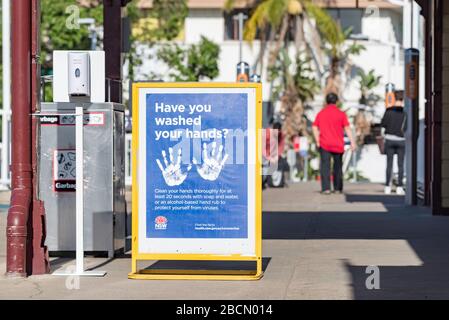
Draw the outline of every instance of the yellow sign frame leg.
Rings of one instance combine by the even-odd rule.
[[[138,260],[132,258],[132,272],[128,274],[128,279],[149,280],[210,280],[227,281],[258,280],[263,278],[262,259],[260,256],[256,261],[256,270],[199,270],[177,269],[166,269],[144,270],[138,270],[138,265],[137,267]],[[240,260],[232,260],[236,262]]]

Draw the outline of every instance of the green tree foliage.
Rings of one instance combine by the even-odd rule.
[[[308,10],[317,6],[310,0],[262,0],[257,3],[245,25],[244,38],[251,43],[255,39],[257,34],[261,34],[261,42],[268,45],[261,45],[261,52],[258,60],[261,74],[263,73],[263,65],[265,48],[269,49],[268,64],[268,78],[273,83],[272,90],[272,99],[281,101],[281,113],[284,119],[283,126],[287,147],[292,147],[293,137],[300,133],[307,135],[303,114],[304,110],[304,104],[316,94],[319,87],[315,77],[316,72],[312,71],[310,57],[315,56],[320,47],[321,40],[315,31],[310,37],[305,37],[305,31],[311,29],[304,26],[312,24],[309,15]],[[295,50],[295,61],[290,61],[288,50],[290,44],[294,44]],[[235,1],[229,0],[225,3],[227,8],[231,8]],[[269,39],[264,39],[264,34],[269,33]]]
[[[184,21],[188,14],[188,10],[187,1],[183,0],[154,0],[152,9],[150,15],[151,16],[157,19],[157,28],[153,30],[153,38],[157,40],[171,40],[177,37],[184,26]]]
[[[360,103],[366,105],[368,101],[368,98],[374,98],[374,100],[379,100],[380,98],[379,96],[373,93],[374,89],[379,86],[382,76],[377,76],[374,69],[370,70],[367,74],[362,68],[358,71],[360,90],[361,90],[361,94]]]
[[[95,18],[97,26],[103,25],[103,7],[100,1],[90,1],[91,5],[87,6],[81,6],[79,2],[75,0],[41,0],[41,54],[42,74],[50,74],[52,70],[52,54],[53,50],[86,50],[90,49],[90,40],[87,26],[81,24],[78,29],[70,27],[76,22],[74,20],[79,12],[79,18]],[[48,85],[45,90],[47,97],[51,96],[51,89]],[[2,103],[2,87],[0,82],[0,103]],[[74,15],[73,6],[76,6],[79,11]],[[2,75],[3,61],[0,62],[0,71]],[[1,50],[1,36],[0,38],[0,52]]]
[[[176,44],[164,46],[158,51],[157,57],[170,67],[169,77],[176,81],[198,81],[207,78],[212,80],[219,75],[218,61],[220,52],[220,49],[218,45],[204,37],[202,37],[200,43],[191,45],[185,49]]]
[[[131,35],[131,46],[130,51],[126,57],[129,63],[129,70],[128,77],[130,81],[134,81],[136,77],[136,68],[142,64],[142,60],[143,54],[137,52],[137,48],[138,44],[146,44],[151,47],[158,41],[164,40],[169,41],[176,38],[184,27],[184,21],[188,14],[187,0],[154,0],[152,8],[149,12],[144,12],[137,7],[139,0],[133,0],[128,4],[127,9],[128,16],[131,20],[131,24],[134,25],[149,17],[148,24],[140,26],[143,30],[137,35]],[[152,20],[156,20],[156,25],[151,24]]]
[[[125,55],[125,59],[128,60],[128,81],[135,81],[135,69],[142,64],[142,59],[137,53],[137,42],[139,39],[131,33],[130,38],[130,51]],[[143,16],[143,13],[138,9],[137,4],[135,0],[134,0],[128,4],[127,9],[127,13],[130,20],[132,26],[140,20]]]
[[[88,29],[86,25],[80,25],[79,28],[73,27],[75,20],[78,15],[73,6],[77,6],[79,13],[79,18],[94,18],[97,26],[103,25],[103,5],[91,0],[92,6],[81,6],[76,0],[41,0],[41,62],[45,72],[52,68],[52,64],[51,53],[55,50],[90,50],[90,42]]]
[[[299,99],[304,102],[312,101],[317,93],[318,94],[320,89],[320,85],[316,78],[312,76],[314,72],[311,67],[311,58],[309,57],[304,58],[299,55],[296,58],[296,67],[295,71],[293,75],[293,81],[296,88],[298,92]]]
[[[86,7],[80,5],[76,0],[41,0],[41,60],[43,74],[51,73],[52,65],[52,50],[86,50],[90,48],[90,41],[87,26],[81,25],[79,29],[73,28],[68,28],[67,24],[72,25],[74,21],[73,11],[70,11],[71,6],[76,6],[79,10],[79,18],[94,18],[98,26],[102,25],[103,19],[102,5],[93,0],[91,6]],[[3,61],[0,64],[0,72],[2,71]],[[0,39],[0,51],[1,49],[1,37]],[[2,98],[0,93],[0,103]]]
[[[91,42],[87,25],[80,25],[76,26],[77,18],[94,18],[96,22],[96,26],[101,26],[103,23],[103,7],[100,3],[92,0],[90,6],[82,6],[77,0],[60,0],[56,1],[50,0],[41,0],[41,24],[40,28],[41,36],[41,47],[40,60],[42,67],[42,75],[48,75],[53,73],[53,67],[52,52],[55,50],[89,50]],[[51,85],[45,86],[45,96],[47,101],[52,101],[52,94]],[[98,43],[101,44],[101,39],[98,39]]]
[[[305,136],[308,136],[306,119],[303,116],[305,103],[314,99],[314,96],[319,93],[320,87],[319,83],[314,76],[314,72],[311,66],[311,58],[306,55],[297,54],[294,61],[291,61],[286,48],[281,48],[280,53],[277,58],[275,65],[268,69],[268,80],[273,83],[273,98],[281,101],[281,113],[284,119],[284,123],[283,130],[286,136],[287,145],[291,147],[293,142],[293,137],[300,133]]]
[[[77,18],[95,18],[97,28],[103,25],[103,0],[41,0],[41,61],[43,74],[51,74],[53,65],[52,54],[53,50],[89,50],[91,41],[89,37],[88,26],[81,24],[78,28],[74,27]],[[132,82],[135,77],[135,69],[142,64],[142,54],[137,52],[137,43],[145,43],[152,45],[159,40],[171,40],[178,36],[184,25],[184,20],[188,13],[187,0],[154,0],[152,9],[146,13],[137,7],[140,0],[132,0],[127,6],[127,13],[133,26],[143,18],[151,18],[155,20],[157,25],[147,25],[139,36],[131,35],[131,50],[125,56],[129,63],[129,78]],[[51,97],[51,87],[46,86],[46,96]],[[102,39],[98,38],[98,44],[101,48]]]
[[[286,49],[281,49],[274,67],[269,68],[268,73],[268,80],[275,83],[273,93],[273,97],[277,99],[290,87],[295,90],[300,100],[305,103],[314,99],[314,96],[319,93],[320,88],[320,84],[314,76],[314,71],[311,67],[311,58],[305,55],[298,54],[295,59],[295,61],[291,61]]]
[[[244,36],[246,40],[253,41],[255,38],[258,30],[263,28],[268,25],[274,28],[278,28],[285,17],[289,15],[288,6],[289,0],[263,0],[256,6],[245,26]],[[284,37],[280,36],[280,38],[282,42]]]
[[[366,106],[372,106],[378,102],[381,97],[374,93],[374,89],[379,86],[382,77],[375,75],[375,71],[371,70],[367,73],[360,69],[358,73],[359,78],[359,82],[361,93],[361,98],[359,99],[359,103]],[[366,114],[366,111],[360,108],[354,118],[354,122],[356,130],[356,141],[358,145],[363,145],[365,141],[365,137],[370,134],[371,130],[371,124]]]

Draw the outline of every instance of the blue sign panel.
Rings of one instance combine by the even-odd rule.
[[[146,133],[146,238],[220,238],[239,239],[248,237],[248,143],[247,137],[248,123],[248,95],[244,93],[196,93],[186,94],[165,93],[163,94],[146,94]]]

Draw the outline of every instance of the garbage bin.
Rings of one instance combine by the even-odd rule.
[[[75,211],[76,178],[75,161],[75,106],[84,106],[84,251],[88,253],[106,253],[110,257],[125,249],[126,227],[125,174],[125,149],[124,106],[116,103],[42,103],[39,119],[39,196],[44,203],[47,222],[47,231],[46,244],[52,256],[64,255],[75,250],[76,244]]]

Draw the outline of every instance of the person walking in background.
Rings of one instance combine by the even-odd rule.
[[[262,151],[262,161],[265,172],[262,181],[262,187],[265,188],[267,184],[272,187],[283,187],[285,184],[284,171],[288,165],[282,156],[284,152],[285,144],[285,139],[282,130],[282,124],[279,120],[275,120],[271,128],[267,128],[265,132],[265,145]]]
[[[396,102],[394,106],[387,109],[381,122],[381,126],[385,131],[385,146],[384,146],[387,157],[386,181],[385,188],[385,194],[391,194],[392,171],[394,155],[397,154],[398,174],[398,185],[396,189],[396,193],[403,196],[405,193],[403,187],[404,168],[405,146],[405,140],[404,133],[406,130],[407,121],[406,120],[406,115],[404,111],[404,91],[396,91],[395,96]]]
[[[337,105],[338,101],[338,95],[331,93],[326,96],[326,105],[318,114],[313,124],[313,132],[316,144],[320,151],[320,168],[322,193],[327,195],[331,193],[331,175],[330,171],[331,163],[331,159],[333,159],[333,187],[335,193],[342,193],[343,189],[343,174],[342,170],[344,149],[344,132],[351,141],[351,149],[354,151],[356,147],[348,119],[345,113],[339,109]]]

